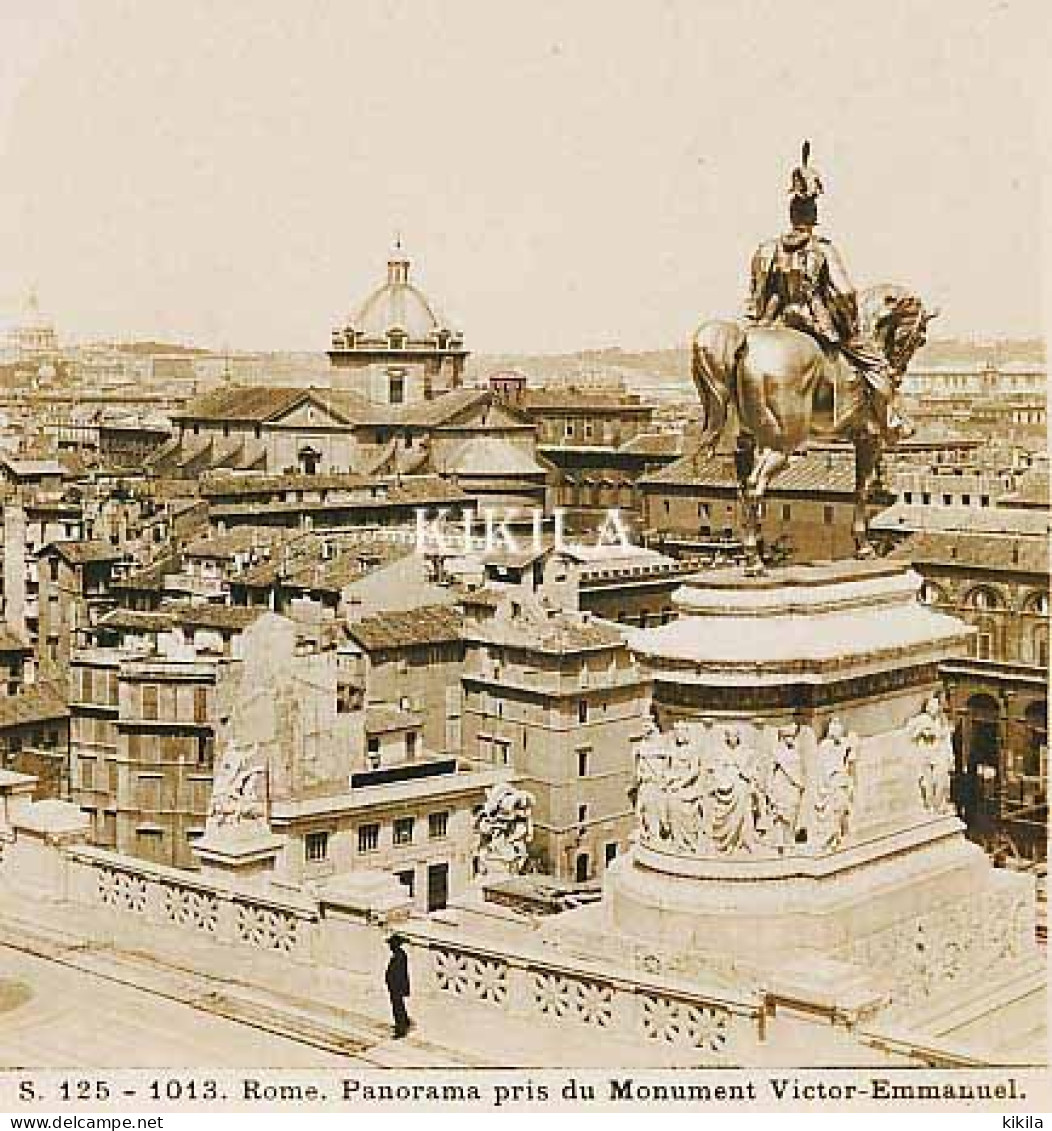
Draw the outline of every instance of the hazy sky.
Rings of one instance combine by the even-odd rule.
[[[737,309],[752,246],[784,225],[786,178],[806,135],[826,183],[822,227],[839,243],[857,283],[906,281],[943,309],[940,334],[1031,335],[1041,331],[1039,204],[1041,161],[1034,140],[1050,44],[1045,0],[829,0],[637,0],[479,0],[179,1],[1,0],[4,64],[0,78],[0,307],[10,309],[32,282],[66,336],[149,335],[243,348],[324,349],[332,326],[378,282],[396,228],[414,258],[414,277],[479,351],[550,351],[611,344],[645,348],[682,342],[700,318]]]

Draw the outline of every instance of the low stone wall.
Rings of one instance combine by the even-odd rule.
[[[314,962],[321,914],[318,904],[310,900],[236,891],[179,870],[129,858],[105,850],[81,846],[65,849],[70,864],[69,897],[72,902],[91,907],[127,913],[153,925],[174,927],[219,942],[278,954],[293,961]]]
[[[642,1042],[664,1051],[676,1062],[710,1066],[730,1066],[755,1058],[758,1043],[765,1039],[765,1013],[760,1001],[720,999],[671,982],[642,980],[596,966],[559,961],[558,956],[512,949],[502,945],[500,949],[440,937],[441,928],[430,923],[405,929],[416,986],[452,1000],[485,1004],[517,1017],[562,1026],[572,1024],[632,1042]]]

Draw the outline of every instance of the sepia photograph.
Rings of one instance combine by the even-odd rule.
[[[842,1],[749,0],[302,0],[3,0],[0,102],[0,1106],[9,1127],[170,1127],[270,1113],[510,1111],[985,1115],[1032,1129],[1050,1109],[1047,981],[1049,486],[1046,273],[1049,11],[1041,0]]]

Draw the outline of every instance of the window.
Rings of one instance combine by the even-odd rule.
[[[604,855],[605,864],[608,865],[615,859],[618,853],[618,846],[617,842],[609,842],[605,844]]]
[[[510,741],[505,739],[494,739],[494,763],[506,766],[510,764]]]
[[[929,505],[931,502],[931,493],[927,491],[922,493],[922,503],[925,505]]]
[[[791,519],[791,504],[782,504],[781,511],[782,522],[789,522]]]
[[[95,769],[95,761],[86,759],[81,762],[81,788],[88,790],[94,789]]]
[[[942,501],[944,505],[948,506],[952,505],[952,496],[947,493],[942,493]]]
[[[415,821],[413,817],[397,818],[394,823],[394,843],[397,845],[408,845],[413,842],[413,838]]]
[[[405,384],[404,377],[400,376],[389,376],[389,403],[394,404],[400,404],[404,402],[405,390]]]
[[[374,736],[367,739],[367,762],[371,769],[379,767],[381,761],[380,746],[380,738]]]
[[[588,804],[580,804],[578,807],[578,824],[582,825],[586,823],[588,816]]]
[[[56,583],[59,581],[59,575],[60,563],[56,554],[49,559],[49,572],[51,582]]]
[[[198,766],[210,766],[213,762],[213,737],[201,735],[197,739],[197,745],[196,758]]]
[[[992,635],[988,632],[979,632],[975,638],[975,652],[976,658],[983,659],[990,659],[992,648]]]
[[[358,853],[376,852],[379,847],[379,836],[380,828],[379,824],[373,823],[362,825],[358,827]]]
[[[587,777],[589,770],[589,760],[590,748],[582,748],[577,751],[577,771],[579,777]]]
[[[158,811],[161,807],[161,790],[162,780],[160,776],[154,775],[139,775],[137,783],[137,804],[143,810]]]
[[[832,525],[834,521],[834,507],[830,505],[825,505],[823,508],[823,520],[825,525]]]
[[[193,710],[195,723],[205,723],[208,719],[208,696],[207,689],[201,685],[193,689]]]
[[[429,814],[428,821],[428,830],[430,839],[438,839],[446,837],[448,828],[448,819],[449,815],[448,811],[437,811]]]
[[[399,882],[406,890],[407,895],[411,898],[415,895],[415,872],[412,868],[396,873],[396,878]]]
[[[907,504],[911,504],[913,499],[913,491],[905,491],[903,497],[903,501]]]
[[[329,831],[317,831],[306,834],[304,843],[306,861],[312,863],[326,861],[328,854]]]
[[[153,720],[158,718],[158,689],[156,685],[150,684],[144,684],[142,688],[142,716],[144,719]]]
[[[578,721],[582,724],[587,723],[588,719],[588,701],[583,699],[578,701]]]
[[[566,438],[571,438],[574,432],[573,423],[569,421],[565,423],[564,434]]]

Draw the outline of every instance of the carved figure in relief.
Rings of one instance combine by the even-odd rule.
[[[698,750],[686,728],[677,726],[667,782],[667,815],[670,846],[677,851],[694,854],[700,849],[703,827],[703,809],[704,787],[702,781],[702,768]]]
[[[949,808],[951,801],[950,781],[955,759],[952,738],[952,726],[938,694],[928,698],[922,711],[907,722],[907,732],[919,754],[918,784],[922,805],[932,813],[942,813]]]
[[[795,844],[800,823],[800,817],[805,784],[803,762],[799,744],[799,725],[793,724],[779,729],[771,763],[766,794],[769,843],[781,852]]]
[[[854,801],[855,783],[855,764],[858,740],[856,736],[847,734],[841,720],[835,716],[829,722],[826,735],[818,746],[816,758],[816,780],[814,794],[813,817],[809,840],[818,851],[835,849],[841,844],[847,833]]]
[[[668,814],[667,769],[664,756],[645,749],[640,753],[637,769],[636,811],[641,840],[656,846],[668,832]]]
[[[533,838],[532,810],[534,799],[532,795],[505,782],[491,787],[476,818],[476,827],[480,840],[478,854],[480,870],[483,874],[498,872],[517,874],[523,872],[528,856],[528,846]]]
[[[743,744],[740,730],[735,727],[724,727],[715,742],[710,770],[708,797],[711,808],[709,827],[713,844],[718,852],[753,851],[757,842],[756,821],[759,795],[755,777],[754,756]]]

